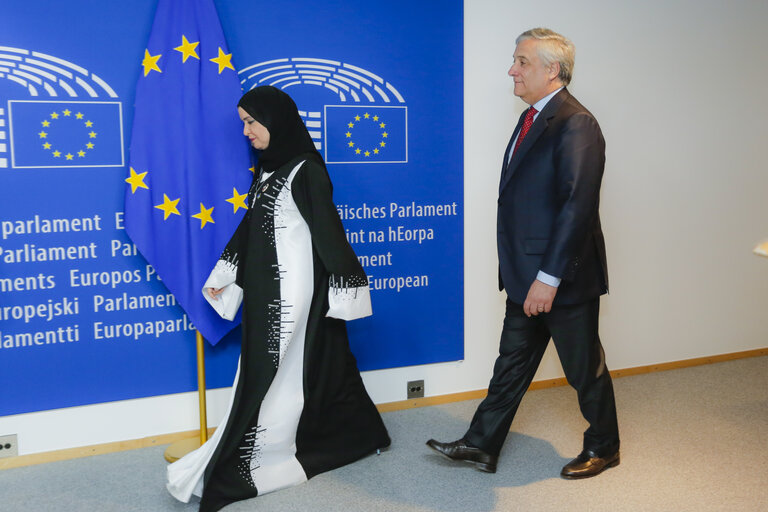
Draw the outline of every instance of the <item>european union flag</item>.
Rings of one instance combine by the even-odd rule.
[[[404,163],[408,162],[407,139],[407,106],[340,106],[326,105],[325,110],[325,143],[326,151],[325,158],[327,163]]]
[[[124,166],[121,104],[117,102],[69,101],[24,101],[9,101],[9,118],[11,130],[12,167],[21,168],[46,167],[103,167]]]
[[[130,153],[130,176],[126,179],[125,222],[127,231],[142,254],[154,268],[203,336],[213,345],[236,324],[221,319],[205,301],[201,292],[203,284],[247,208],[245,200],[251,180],[249,152],[236,109],[241,90],[212,0],[160,0],[142,62],[141,74],[136,89],[135,112]]]

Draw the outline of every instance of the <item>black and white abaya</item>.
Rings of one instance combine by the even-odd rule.
[[[290,97],[273,87],[259,87],[245,94],[239,105],[270,131],[270,144],[258,159],[262,171],[249,192],[249,209],[204,286],[224,289],[218,300],[208,300],[223,317],[231,319],[243,301],[242,348],[233,394],[226,419],[206,444],[168,467],[168,487],[172,495],[186,503],[192,494],[201,496],[200,511],[213,512],[233,502],[297,484],[320,473],[345,465],[391,443],[378,411],[367,394],[348,343],[345,321],[372,314],[367,278],[345,236],[345,232],[332,199],[332,184]]]

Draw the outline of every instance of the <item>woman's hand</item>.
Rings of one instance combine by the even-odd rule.
[[[206,288],[208,295],[214,300],[218,300],[218,296],[223,292],[224,288],[214,289],[216,288],[208,287],[210,288]]]

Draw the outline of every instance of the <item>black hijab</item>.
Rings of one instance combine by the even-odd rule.
[[[299,156],[312,159],[325,166],[321,156],[317,151],[313,142],[298,112],[297,106],[288,94],[272,86],[259,86],[245,93],[239,101],[238,106],[242,108],[254,119],[266,127],[270,135],[269,146],[260,152],[258,157],[259,165],[265,172],[273,172],[293,159]]]

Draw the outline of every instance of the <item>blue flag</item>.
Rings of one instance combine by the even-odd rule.
[[[344,106],[326,105],[325,110],[326,146],[326,163],[407,163],[407,108],[403,106]]]
[[[123,166],[122,123],[121,103],[117,102],[9,100],[9,116],[12,122],[13,166],[17,168],[32,167],[54,168],[59,167],[96,167]]]
[[[237,324],[220,318],[203,298],[201,290],[206,279],[247,208],[245,200],[251,178],[249,152],[236,109],[241,89],[212,0],[160,0],[147,46],[144,51],[140,77],[137,84],[128,176],[125,198],[125,228],[142,254],[153,267],[202,335],[214,345]]]

